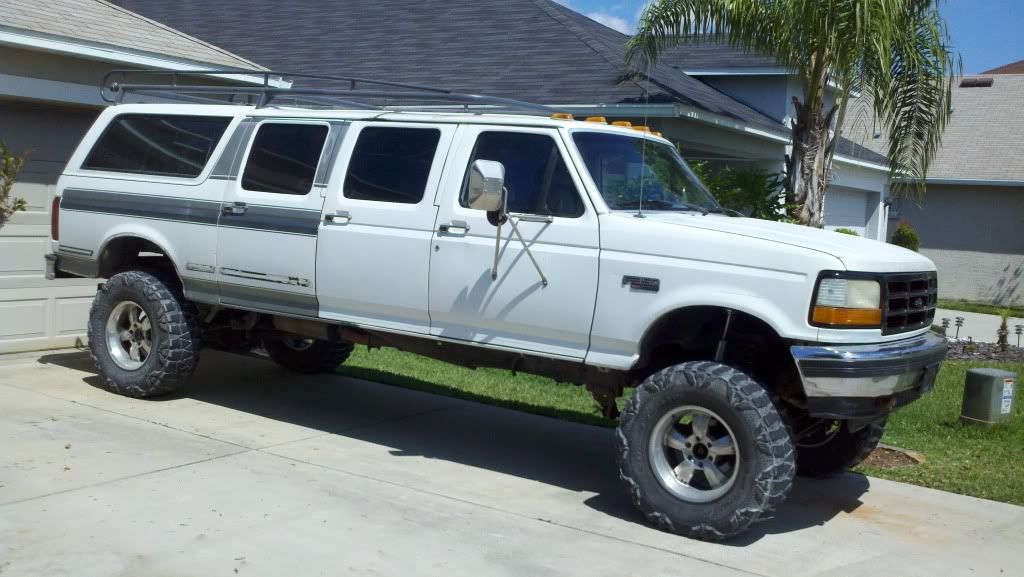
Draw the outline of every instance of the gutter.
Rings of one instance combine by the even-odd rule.
[[[971,179],[967,178],[963,179],[951,178],[926,178],[925,184],[948,185],[964,185],[979,186],[1002,187],[1020,187],[1024,188],[1024,180],[1004,180],[982,179]]]
[[[600,116],[618,116],[664,118],[684,118],[769,141],[786,145],[790,144],[791,138],[788,129],[774,130],[767,128],[756,128],[726,116],[710,112],[693,106],[677,103],[647,105],[646,104],[562,104],[550,106],[583,116],[589,115]],[[887,173],[889,169],[887,165],[870,162],[836,154],[832,159],[839,163]]]
[[[226,65],[216,65],[105,44],[73,39],[0,26],[0,46],[6,46],[79,57],[88,59],[162,70],[175,70],[200,74],[208,70],[224,70]],[[221,75],[213,74],[212,76],[243,83],[263,84],[263,76],[258,74],[250,75]],[[278,79],[271,79],[271,84],[279,88],[288,88],[291,84]],[[256,73],[266,70],[261,68],[252,71]],[[238,67],[241,72],[249,69]]]

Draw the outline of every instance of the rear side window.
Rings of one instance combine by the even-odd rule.
[[[114,118],[99,139],[82,165],[83,169],[188,178],[193,178],[201,174],[232,118],[222,117],[140,114],[124,114]]]
[[[416,204],[423,199],[430,171],[440,138],[440,131],[436,129],[387,127],[369,127],[361,130],[351,157],[344,186],[345,198],[395,203]]]
[[[505,169],[505,187],[507,191],[509,212],[564,217],[578,217],[584,214],[584,206],[576,186],[572,179],[555,140],[550,135],[531,133],[497,132],[484,132],[479,135],[470,163],[480,159],[502,162]],[[459,203],[467,208],[468,173]]]
[[[320,124],[301,124],[267,123],[260,126],[254,139],[242,177],[242,186],[244,190],[294,195],[305,195],[311,190],[328,131],[328,126]]]

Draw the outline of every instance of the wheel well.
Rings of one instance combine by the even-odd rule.
[[[662,316],[647,331],[641,341],[640,359],[636,366],[645,376],[671,365],[694,360],[715,360],[719,343],[724,333],[725,345],[721,362],[741,370],[784,396],[800,393],[799,379],[794,362],[789,352],[789,344],[766,322],[751,314],[716,306],[697,306],[678,309]]]
[[[122,236],[110,240],[100,253],[99,262],[99,276],[103,278],[109,278],[114,275],[128,270],[155,269],[167,270],[175,273],[174,278],[178,278],[174,265],[168,256],[166,251],[156,244],[144,238],[132,236]]]

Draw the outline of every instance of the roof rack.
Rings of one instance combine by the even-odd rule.
[[[548,106],[494,96],[464,93],[429,86],[352,77],[230,69],[194,71],[177,70],[115,69],[105,74],[101,87],[101,96],[105,102],[122,103],[128,94],[197,103],[253,105],[257,107],[284,105],[306,108],[352,108],[382,110],[404,110],[442,107],[449,112],[511,112],[550,115],[560,110]],[[229,81],[233,75],[253,83],[238,85],[196,83],[197,76],[207,77],[214,76]],[[327,87],[295,87],[297,81],[310,82]],[[261,77],[261,84],[251,81]]]

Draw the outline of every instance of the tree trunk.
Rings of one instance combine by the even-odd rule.
[[[821,228],[824,220],[824,195],[831,176],[831,154],[835,141],[830,130],[832,119],[836,111],[835,105],[826,113],[819,107],[805,105],[794,97],[793,102],[796,112],[792,126],[792,153],[786,157],[786,201],[791,211],[791,216],[804,225]]]

